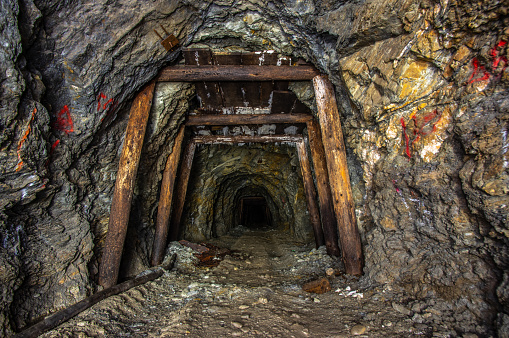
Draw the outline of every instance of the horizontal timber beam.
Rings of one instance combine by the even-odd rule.
[[[193,137],[192,142],[199,144],[226,144],[249,143],[297,143],[303,141],[303,137],[300,135],[276,135],[254,136],[231,136],[209,135],[203,136],[197,136]]]
[[[197,66],[188,65],[184,66],[173,66],[167,67],[161,70],[157,79],[158,82],[182,82],[205,81],[268,81],[279,80],[286,81],[311,80],[320,73],[315,67],[303,65],[299,66],[269,66],[247,65],[211,65]]]
[[[224,115],[202,114],[188,116],[186,123],[187,126],[219,125],[239,125],[262,124],[293,123],[307,123],[313,119],[313,115],[303,114],[230,114]]]

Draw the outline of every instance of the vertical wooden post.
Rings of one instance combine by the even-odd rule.
[[[179,175],[179,179],[176,190],[174,207],[173,212],[171,217],[170,228],[170,241],[177,240],[180,228],[180,224],[186,197],[188,183],[191,169],[194,157],[196,146],[195,142],[191,141],[187,146],[181,165],[181,167]]]
[[[158,209],[154,242],[151,257],[151,265],[154,266],[161,264],[164,254],[166,246],[168,234],[169,219],[171,210],[174,185],[177,170],[180,159],[182,143],[184,136],[185,126],[182,125],[175,139],[171,154],[168,156],[163,174]]]
[[[323,146],[321,133],[318,125],[315,120],[307,121],[307,129],[309,138],[312,161],[314,166],[319,202],[321,219],[325,240],[328,255],[340,256],[340,250],[338,244],[337,225],[332,202],[332,197],[329,182],[329,176],[327,170],[326,158]]]
[[[309,160],[306,149],[305,142],[301,141],[296,143],[296,146],[300,165],[308,207],[308,210],[310,214],[310,218],[312,225],[314,233],[316,246],[317,248],[324,244],[323,233],[320,221],[317,203],[316,202],[316,193],[314,187]]]
[[[318,115],[323,138],[323,143],[326,156],[334,208],[336,213],[343,260],[348,274],[357,275],[362,275],[363,257],[361,243],[357,225],[351,188],[346,158],[346,154],[339,114],[337,107],[334,90],[332,85],[326,76],[320,75],[313,78],[313,82],[318,111]]]
[[[138,168],[145,132],[153,97],[155,83],[154,81],[149,84],[137,95],[132,104],[125,136],[124,143],[120,160],[110,213],[109,223],[99,273],[99,284],[106,288],[115,285],[117,282],[122,252],[128,224],[134,185]]]

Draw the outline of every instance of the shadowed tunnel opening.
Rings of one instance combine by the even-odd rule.
[[[195,155],[185,205],[180,238],[192,241],[202,241],[226,235],[241,225],[247,229],[258,230],[275,230],[287,232],[290,237],[308,242],[314,241],[306,204],[302,178],[296,153],[295,146],[270,144],[268,145],[252,144],[241,146],[229,146],[207,145],[198,147]]]
[[[271,226],[271,215],[264,197],[260,196],[245,196],[240,201],[240,220],[241,224],[251,229],[257,229]]]

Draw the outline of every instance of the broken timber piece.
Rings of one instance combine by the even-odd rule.
[[[174,254],[166,261],[162,265],[140,274],[133,279],[124,282],[102,290],[71,306],[46,317],[42,321],[15,335],[14,338],[28,338],[37,337],[49,330],[50,330],[63,323],[87,309],[99,302],[107,298],[128,290],[132,288],[156,279],[163,275],[164,270],[171,270],[176,260],[176,254]]]
[[[118,172],[113,196],[107,233],[99,273],[99,284],[106,288],[114,286],[117,282],[120,264],[128,224],[134,185],[138,168],[146,128],[153,97],[155,82],[151,81],[135,98],[131,107],[122,153],[120,157]]]
[[[307,200],[308,210],[310,214],[310,218],[314,233],[316,247],[318,248],[324,244],[324,238],[319,216],[318,207],[316,201],[316,193],[314,187],[310,164],[304,140],[300,142],[296,143],[296,146],[302,174],[305,192]]]
[[[340,250],[338,244],[337,229],[337,225],[332,202],[332,197],[329,182],[329,176],[327,170],[326,158],[323,146],[321,133],[318,124],[314,119],[307,122],[307,128],[312,160],[314,166],[320,209],[321,218],[327,252],[330,255],[338,257],[340,256]]]
[[[347,164],[345,147],[338,109],[335,97],[335,93],[332,85],[326,76],[320,75],[313,78],[313,82],[320,125],[326,157],[334,208],[338,224],[338,229],[341,246],[343,261],[345,265],[346,273],[353,275],[362,275],[363,259],[361,243],[357,225],[351,188]]]
[[[154,266],[159,265],[164,255],[167,241],[168,233],[169,220],[174,192],[174,186],[177,169],[180,159],[182,143],[184,136],[185,127],[182,125],[175,139],[173,148],[171,153],[168,157],[162,179],[160,197],[159,201],[157,217],[155,235],[151,259],[151,265]]]
[[[196,143],[191,141],[187,146],[184,155],[181,165],[179,176],[179,180],[176,189],[174,208],[171,216],[170,229],[170,240],[172,241],[177,240],[180,228],[180,224],[186,197],[187,188],[196,147]]]
[[[154,29],[155,34],[161,39],[161,43],[163,46],[167,51],[171,51],[177,44],[178,46],[179,41],[174,35],[169,33],[161,24],[160,26],[166,34],[166,38],[164,38]]]

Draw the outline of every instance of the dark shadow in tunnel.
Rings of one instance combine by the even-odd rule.
[[[240,203],[240,219],[242,224],[248,228],[253,229],[257,229],[264,228],[272,226],[272,219],[270,211],[266,201],[264,197],[260,196],[246,196],[241,198]]]

